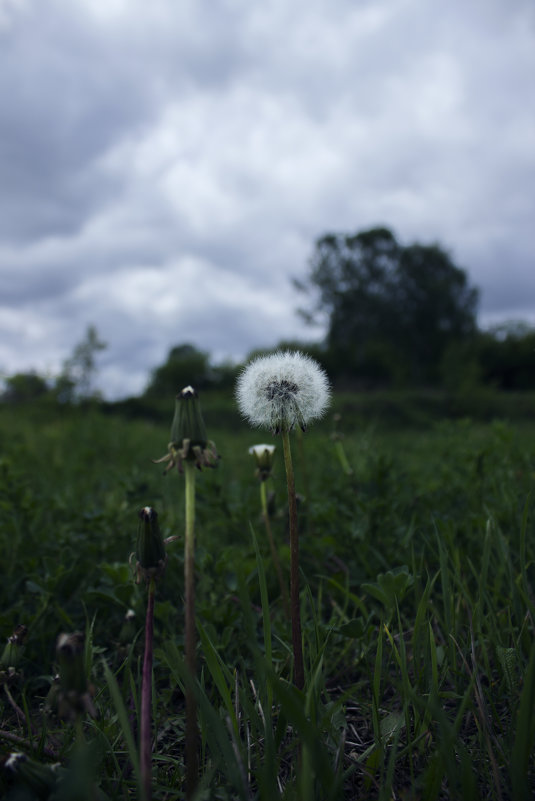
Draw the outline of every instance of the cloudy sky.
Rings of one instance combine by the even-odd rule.
[[[54,374],[92,323],[109,346],[99,358],[101,388],[109,398],[139,392],[172,345],[189,342],[209,351],[215,360],[242,357],[254,347],[271,345],[284,338],[309,338],[321,332],[308,330],[294,311],[301,302],[290,279],[305,276],[315,239],[328,231],[355,232],[381,223],[391,228],[402,243],[440,241],[481,290],[481,324],[517,318],[535,321],[535,7],[530,0],[117,0],[0,0],[0,373],[32,368]]]

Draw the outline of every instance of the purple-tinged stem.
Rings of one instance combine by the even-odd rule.
[[[194,462],[186,460],[184,464],[185,480],[185,558],[184,566],[185,572],[185,649],[186,665],[188,673],[185,693],[186,713],[185,761],[186,773],[186,799],[190,801],[195,793],[198,780],[198,744],[199,738],[197,720],[197,707],[194,686],[196,671],[196,637],[195,614],[195,592],[194,573],[195,551],[195,468]]]
[[[290,601],[292,628],[292,640],[294,659],[294,683],[297,688],[302,690],[304,686],[304,667],[301,628],[299,584],[299,545],[297,509],[294,474],[289,435],[288,431],[283,429],[282,436],[284,457],[287,480],[289,511],[290,545]]]
[[[153,577],[149,582],[145,632],[145,647],[142,676],[141,710],[140,745],[140,760],[142,783],[144,791],[144,801],[151,801],[152,793],[152,680],[153,654],[154,608],[155,582]]]

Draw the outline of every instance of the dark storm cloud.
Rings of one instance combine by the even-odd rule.
[[[98,160],[111,144],[126,131],[134,132],[150,115],[150,102],[145,87],[136,82],[134,75],[117,68],[120,63],[111,43],[99,41],[98,32],[87,27],[72,9],[57,19],[58,4],[32,4],[27,14],[21,13],[4,35],[0,55],[0,96],[3,100],[3,112],[0,118],[0,156],[2,168],[2,192],[0,198],[0,234],[5,241],[26,242],[49,235],[67,235],[75,233],[96,208],[100,207],[117,189],[118,176],[106,175],[99,167]]]
[[[312,335],[294,313],[302,299],[293,292],[290,278],[305,275],[314,240],[326,231],[356,231],[375,224],[389,224],[401,241],[440,241],[481,289],[481,317],[527,315],[535,306],[532,264],[535,172],[534,11],[529,0],[453,2],[440,8],[420,0],[249,2],[101,0],[0,0],[0,365],[6,370],[44,366],[54,372],[93,322],[110,348],[100,356],[104,391],[113,396],[139,390],[173,344],[190,341],[221,359],[292,337]]]

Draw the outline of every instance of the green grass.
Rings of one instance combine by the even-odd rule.
[[[201,736],[201,778],[198,798],[225,799],[530,799],[535,789],[534,535],[535,423],[435,421],[408,404],[403,423],[366,413],[346,395],[334,402],[342,416],[343,447],[354,474],[347,475],[337,457],[329,418],[310,430],[294,447],[297,489],[300,494],[302,610],[306,684],[302,694],[291,685],[291,637],[263,525],[250,445],[273,439],[244,426],[227,398],[203,399],[207,427],[222,456],[218,469],[197,475],[196,606],[199,634],[197,698]],[[95,797],[94,787],[110,799],[138,798],[137,737],[146,591],[134,584],[128,561],[136,540],[138,508],[150,504],[158,510],[163,536],[180,535],[169,547],[165,580],[156,589],[154,683],[154,799],[183,798],[184,762],[183,543],[184,479],[150,462],[166,451],[173,404],[167,420],[154,422],[89,409],[0,408],[0,554],[0,635],[6,639],[19,623],[29,628],[21,665],[2,676],[0,739],[1,752],[22,751],[42,766],[59,761],[63,768],[54,796],[25,788],[0,767],[0,793],[11,799]],[[98,715],[77,727],[44,709],[55,670],[55,642],[60,631],[86,630],[86,662]],[[284,466],[280,442],[271,488],[272,526],[286,578],[289,572]],[[133,629],[124,626],[127,608],[136,613]],[[85,765],[84,785],[76,791],[74,778]]]

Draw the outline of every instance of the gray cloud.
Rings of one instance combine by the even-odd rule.
[[[0,364],[5,369],[58,369],[91,321],[110,345],[101,357],[103,386],[111,396],[139,390],[172,345],[188,340],[222,358],[288,337],[312,335],[293,312],[301,300],[292,290],[290,277],[303,275],[316,238],[328,230],[355,231],[378,223],[390,225],[402,241],[441,241],[482,290],[482,321],[517,316],[535,318],[534,247],[535,101],[532,78],[535,65],[535,12],[529,0],[482,0],[468,5],[456,0],[439,10],[422,0],[270,2],[259,4],[238,0],[217,3],[126,0],[49,0],[0,1]]]

